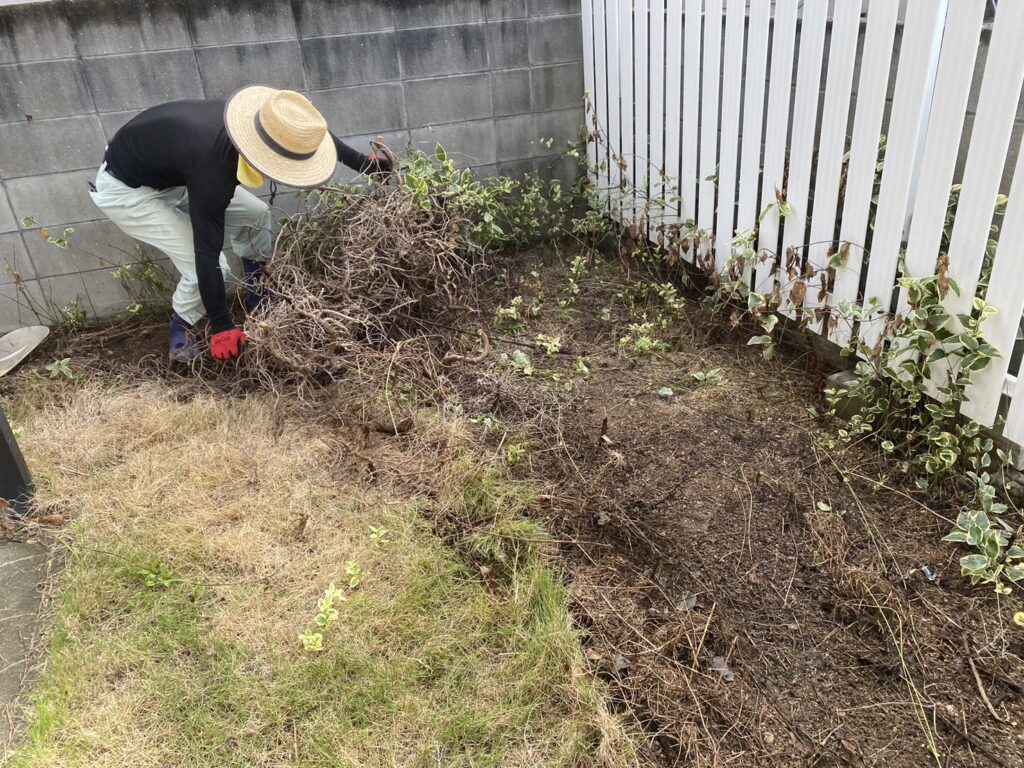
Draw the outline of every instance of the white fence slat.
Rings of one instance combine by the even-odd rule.
[[[588,107],[596,111],[595,88],[594,0],[582,0],[581,12],[583,28],[583,44],[584,86],[589,102]],[[598,143],[592,141],[587,144],[588,174],[590,183],[596,187],[600,186],[597,173],[598,155]],[[592,112],[585,115],[587,132],[592,131]]]
[[[635,212],[635,196],[630,188],[635,168],[634,145],[635,140],[634,119],[634,87],[633,36],[632,32],[633,16],[633,0],[618,0],[618,29],[620,116],[622,133],[620,155],[626,166],[622,174],[626,188],[621,194],[622,221],[626,224],[632,223]]]
[[[634,108],[634,155],[631,162],[633,183],[637,191],[635,217],[643,216],[650,173],[649,130],[649,97],[650,79],[648,74],[650,53],[649,44],[648,0],[633,0]]]
[[[771,52],[770,74],[761,197],[762,207],[775,200],[776,189],[781,190],[784,185],[784,175],[787,146],[787,139],[797,12],[797,0],[776,0]],[[769,211],[760,225],[758,246],[759,258],[755,274],[755,291],[767,294],[771,293],[774,279],[773,264],[777,247],[780,221],[777,208]]]
[[[834,235],[851,97],[855,59],[860,28],[860,6],[856,3],[847,2],[837,4],[832,21],[828,64],[815,176],[814,196],[808,252],[808,260],[816,272],[808,281],[804,305],[813,309],[823,308],[827,299],[827,284],[829,249]],[[809,331],[819,332],[823,323],[816,317],[809,325]]]
[[[665,107],[665,148],[663,164],[669,179],[666,185],[666,195],[679,194],[681,185],[679,175],[681,151],[681,117],[683,33],[683,0],[667,0],[665,22],[666,26]],[[679,203],[673,206],[666,219],[666,223],[673,223],[680,220]]]
[[[734,232],[734,213],[736,196],[743,61],[744,33],[747,11],[747,0],[728,0],[726,18],[724,49],[728,53],[724,58],[723,73],[721,139],[717,192],[718,212],[716,227],[716,265],[720,272],[732,253],[730,245]]]
[[[936,25],[942,5],[941,0],[916,0],[907,7],[891,116],[864,299],[865,307],[873,299],[878,300],[882,315],[861,323],[860,338],[870,347],[876,344],[885,326],[885,315],[888,311],[900,252],[921,127],[927,83],[935,38]]]
[[[751,231],[756,225],[761,157],[761,148],[766,80],[769,24],[771,9],[771,0],[751,0],[749,13],[743,114],[741,158],[736,230]]]
[[[704,15],[704,36],[703,75],[700,117],[700,145],[698,213],[697,225],[701,230],[711,232],[714,226],[715,214],[715,183],[710,178],[716,174],[717,156],[719,95],[722,30],[722,10],[723,0],[705,0]],[[701,253],[706,252],[709,246],[707,242],[702,242]]]
[[[936,82],[925,142],[919,186],[915,196],[907,246],[906,263],[908,274],[913,277],[924,277],[934,273],[941,241],[974,68],[973,63],[978,47],[986,0],[957,0],[949,6],[936,77]],[[898,305],[897,312],[903,313],[907,308],[905,294]]]
[[[840,232],[840,243],[850,243],[845,262],[837,271],[829,306],[836,308],[843,302],[856,300],[864,254],[863,248],[867,233],[889,74],[892,65],[894,39],[899,7],[897,3],[875,2],[869,5],[868,16],[859,75],[857,97]],[[850,340],[852,328],[848,320],[840,316],[837,323],[830,329],[829,339],[844,347]]]
[[[636,127],[634,122],[633,67],[633,0],[618,0],[618,99],[621,103],[623,130],[622,157],[626,164],[625,176],[626,188],[623,194],[623,222],[628,224],[633,222],[633,218],[636,207],[636,197],[631,186],[636,165],[634,150],[636,143]]]
[[[664,170],[665,102],[665,0],[650,0],[649,5],[650,35],[650,62],[649,75],[650,85],[649,108],[650,142],[649,155],[650,195],[654,200],[664,200],[665,187],[662,181]],[[664,216],[664,206],[660,203],[655,203],[652,207],[652,228],[661,224]]]
[[[804,249],[809,203],[810,182],[819,100],[824,38],[829,5],[827,0],[811,0],[803,5],[792,133],[785,199],[792,209],[784,222],[779,274],[782,303],[780,311],[791,316],[796,316],[787,306],[791,284],[803,274],[799,262],[805,254]],[[787,274],[787,250],[792,247],[797,251],[796,263]]]
[[[999,4],[995,20],[973,127],[949,249],[950,274],[959,283],[960,295],[948,293],[944,304],[951,313],[969,312],[976,290],[1004,165],[1024,76],[1024,2]]]
[[[698,152],[702,21],[701,0],[685,0],[684,33],[684,51],[682,105],[682,149],[680,179],[681,217],[684,221],[697,221],[696,199],[698,163]],[[694,252],[692,248],[686,252],[686,260],[692,261]]]
[[[615,220],[622,222],[620,183],[621,174],[618,163],[618,158],[621,153],[621,123],[620,72],[619,60],[620,48],[618,39],[619,23],[618,7],[622,0],[605,0],[606,48],[607,61],[606,66],[607,88],[608,97],[607,112],[601,119],[607,128],[608,144],[608,170],[609,210]]]
[[[593,46],[594,50],[593,73],[594,88],[593,92],[594,116],[590,117],[589,131],[603,133],[603,138],[599,135],[598,139],[593,142],[594,164],[597,170],[596,177],[599,199],[605,203],[601,208],[607,210],[609,169],[608,153],[606,142],[609,127],[608,90],[608,78],[607,71],[608,53],[605,39],[606,31],[606,20],[605,0],[591,0],[593,13]],[[596,115],[597,123],[592,122]]]
[[[962,409],[963,414],[985,426],[991,426],[995,420],[1024,304],[1024,192],[1024,152],[1020,152],[1017,158],[1012,185],[996,252],[986,300],[999,308],[999,312],[984,320],[981,330],[986,340],[1001,352],[1001,356],[992,361],[988,367],[973,374],[973,383],[966,393],[968,399]],[[1014,394],[1003,435],[1019,444],[1024,442],[1024,388],[1018,387]]]
[[[1020,44],[1024,33],[1024,3],[1004,3],[999,6],[995,18],[964,171],[949,247],[949,273],[959,286],[959,294],[949,291],[942,304],[953,317],[949,329],[955,331],[960,327],[956,314],[971,312],[988,241],[998,192],[1024,76],[1024,47]],[[950,371],[948,358],[932,366],[931,376],[937,386],[947,381]],[[1013,429],[1017,430],[1020,414],[1015,411]],[[1013,346],[1000,352],[1008,356]],[[1003,258],[1011,258],[1004,250]],[[1015,393],[1011,407],[1017,399]]]

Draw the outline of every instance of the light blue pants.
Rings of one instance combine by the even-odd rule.
[[[159,190],[147,187],[131,188],[107,173],[105,164],[100,167],[95,183],[96,191],[90,193],[95,204],[126,234],[161,251],[168,256],[181,276],[171,300],[174,311],[189,324],[196,324],[206,313],[199,291],[196,271],[193,233],[188,211],[188,195],[185,186]],[[264,262],[272,252],[269,205],[239,185],[225,213],[226,230],[237,257]],[[220,255],[220,264],[226,282],[231,274],[223,251]]]

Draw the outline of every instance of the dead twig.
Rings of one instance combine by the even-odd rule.
[[[962,646],[982,700],[993,718],[998,722],[1003,723],[1007,722],[1004,718],[1000,717],[994,708],[986,693],[984,686],[972,657],[971,651],[966,637],[961,637]]]
[[[481,351],[476,355],[463,355],[450,350],[445,355],[441,362],[446,364],[456,362],[481,363],[489,356],[491,349],[489,340],[487,335],[483,329],[478,329],[477,334],[481,343]]]

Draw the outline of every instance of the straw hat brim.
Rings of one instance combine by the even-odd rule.
[[[255,117],[268,97],[275,93],[278,89],[262,86],[248,86],[237,91],[227,100],[224,119],[229,138],[248,163],[269,179],[288,186],[299,188],[315,187],[328,181],[336,170],[337,162],[336,148],[329,130],[311,158],[300,160],[290,159],[280,154],[268,145],[258,134],[255,127]]]

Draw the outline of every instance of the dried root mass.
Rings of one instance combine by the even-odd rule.
[[[316,204],[285,223],[279,236],[274,260],[265,282],[268,301],[248,322],[246,331],[252,342],[243,363],[251,375],[267,384],[327,384],[343,375],[346,370],[393,354],[402,341],[424,334],[425,320],[456,321],[473,308],[479,277],[484,268],[483,251],[473,240],[474,223],[470,211],[442,193],[434,194],[425,204],[414,190],[400,182],[380,185],[370,191],[341,187],[318,189]]]

